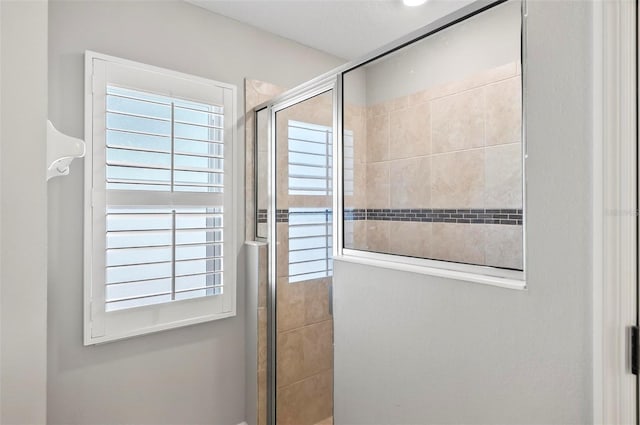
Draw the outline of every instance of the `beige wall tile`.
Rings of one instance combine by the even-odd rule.
[[[354,248],[354,236],[355,220],[343,220],[344,246],[346,248]]]
[[[415,158],[390,161],[390,204],[391,208],[427,208],[431,206],[431,157],[419,157]]]
[[[257,398],[258,402],[257,411],[257,425],[267,425],[267,399],[266,395],[267,393],[267,375],[266,370],[258,372],[258,392]]]
[[[523,266],[523,227],[516,225],[485,225],[486,229],[486,239],[485,252],[487,265],[522,270]]]
[[[347,188],[345,186],[345,193],[344,204],[345,208],[365,208],[367,199],[367,172],[366,174],[367,165],[363,163],[353,164],[353,191],[351,195],[346,192]]]
[[[354,229],[354,242],[353,249],[367,249],[367,222],[363,220],[359,220],[355,222]]]
[[[301,329],[285,332],[279,332],[277,336],[277,354],[276,361],[277,387],[279,388],[300,380],[305,377],[304,350],[303,352],[304,335]]]
[[[367,163],[382,161],[389,159],[389,118],[388,114],[370,117],[367,121],[366,139],[367,147]]]
[[[475,89],[436,100],[431,102],[432,138],[432,153],[441,153],[480,147],[484,146],[484,93],[482,89]]]
[[[305,387],[309,385],[303,380],[277,390],[276,399],[276,423],[279,425],[312,425],[308,420],[309,415],[307,409],[308,396]]]
[[[390,113],[390,142],[389,155],[390,159],[407,158],[429,154],[431,151],[431,130],[430,103],[424,104],[394,111]]]
[[[333,320],[326,321],[311,325],[302,328],[303,342],[303,353],[304,371],[305,377],[307,377],[333,367]]]
[[[263,307],[258,309],[258,363],[257,368],[258,372],[267,370],[267,314],[267,308]]]
[[[311,324],[331,319],[331,315],[329,313],[329,287],[332,281],[332,278],[324,278],[322,279],[316,279],[303,282],[304,287],[305,307],[305,324]]]
[[[278,277],[277,296],[277,327],[279,332],[299,328],[305,325],[305,310],[304,287],[301,283],[289,283],[286,277]]]
[[[306,413],[306,423],[311,424],[315,424],[333,415],[333,370],[329,369],[318,374],[304,381],[304,389],[306,405],[305,407]]]
[[[431,203],[433,208],[482,208],[484,204],[484,178],[485,156],[484,149],[469,150],[440,155],[432,156],[431,173],[432,190],[431,195]]]
[[[372,221],[366,220],[367,232],[367,248],[369,251],[386,253],[389,252],[390,226],[390,221]]]
[[[411,94],[408,97],[408,105],[410,107],[419,105],[430,102],[433,98],[434,92],[432,89],[428,88],[427,89],[421,90]]]
[[[367,208],[390,208],[390,166],[388,162],[383,162],[379,163],[368,164],[366,169],[367,177]]]
[[[515,77],[504,81],[486,86],[485,90],[486,116],[486,145],[508,144],[522,141],[522,112],[521,77]]]
[[[267,152],[258,151],[258,156],[258,186],[258,191],[257,195],[258,201],[257,205],[258,209],[267,209],[268,205],[268,193],[267,195],[268,187],[268,156]],[[252,187],[251,189],[253,194],[254,187]]]
[[[330,369],[311,377],[279,389],[276,397],[277,409],[276,407],[277,416],[276,421],[278,425],[313,425],[333,415],[333,371]]]
[[[486,148],[485,153],[485,208],[522,208],[522,168],[521,143],[514,143],[507,145],[500,145]]]
[[[485,264],[485,248],[486,232],[483,225],[475,224],[439,223],[432,223],[432,258],[436,259],[481,265]]]
[[[389,252],[394,254],[403,255],[421,258],[431,258],[431,251],[432,239],[431,235],[432,227],[432,223],[412,222],[391,222],[390,227],[390,235]]]
[[[403,96],[401,97],[395,98],[385,102],[386,106],[386,110],[389,112],[392,112],[400,109],[404,109],[408,107],[408,96]]]
[[[363,220],[356,220],[352,221],[345,221],[345,248],[353,249],[366,250],[367,248],[367,221]],[[346,231],[348,223],[349,235],[349,239],[347,239],[347,235]]]
[[[374,117],[378,117],[382,115],[388,115],[390,103],[384,102],[383,102],[373,105],[368,108],[367,109],[367,120],[369,120]]]
[[[266,307],[267,303],[268,275],[268,248],[265,244],[264,246],[259,247],[259,267],[258,274],[259,272],[258,281],[258,307]]]

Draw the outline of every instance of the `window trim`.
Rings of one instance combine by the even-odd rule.
[[[237,309],[236,273],[237,263],[236,257],[237,239],[235,211],[236,207],[235,179],[237,147],[237,130],[235,125],[237,117],[237,89],[235,85],[228,84],[90,51],[85,51],[85,139],[89,145],[85,159],[84,216],[84,345],[92,345],[214,320],[235,316]],[[93,199],[95,191],[93,185],[94,174],[93,135],[94,119],[93,115],[96,80],[94,73],[94,64],[96,60],[158,74],[164,78],[171,78],[194,84],[212,85],[225,90],[224,94],[225,102],[229,100],[229,119],[225,119],[225,189],[223,197],[225,242],[224,291],[223,295],[202,297],[108,312],[104,308],[104,300],[94,298],[93,293],[98,284],[104,286],[104,278],[99,282],[93,279],[94,268],[94,205],[98,202]],[[207,312],[217,305],[222,305],[220,312]],[[110,329],[105,322],[113,323]]]

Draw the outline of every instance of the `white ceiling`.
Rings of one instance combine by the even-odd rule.
[[[185,0],[191,3],[236,20],[348,60],[357,58],[437,19],[473,1],[471,0],[430,0],[420,7],[405,7],[400,0]]]

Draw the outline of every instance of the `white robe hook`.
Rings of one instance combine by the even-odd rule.
[[[68,175],[70,164],[74,158],[79,158],[84,157],[86,146],[83,140],[65,135],[57,130],[50,121],[47,121],[47,180],[55,176]]]

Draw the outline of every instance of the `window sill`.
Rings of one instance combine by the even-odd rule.
[[[526,290],[525,275],[523,271],[509,270],[483,266],[453,263],[443,261],[423,259],[346,249],[343,249],[343,254],[334,257],[334,261],[360,264],[444,278],[461,281],[475,283],[516,290]]]

